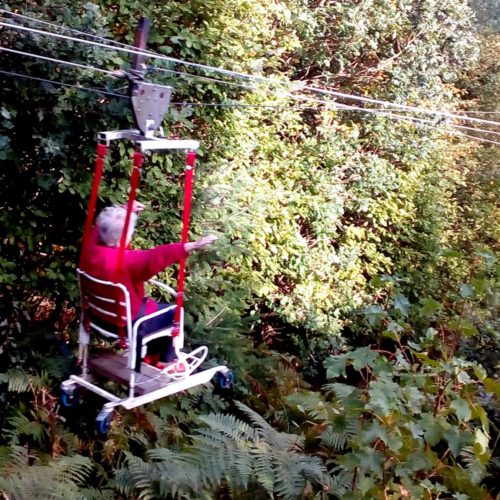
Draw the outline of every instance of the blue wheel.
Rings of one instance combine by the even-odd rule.
[[[63,390],[60,395],[60,401],[62,406],[67,407],[73,407],[77,405],[79,400],[79,393],[78,389],[74,389],[70,392],[67,392]]]
[[[217,378],[217,382],[218,386],[222,389],[231,389],[234,384],[234,374],[232,370],[228,370],[227,372],[219,372]]]
[[[111,423],[113,419],[113,412],[109,412],[101,411],[98,416],[96,420],[97,430],[101,436],[105,436],[108,432],[111,426]]]

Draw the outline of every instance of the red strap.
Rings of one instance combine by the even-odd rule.
[[[185,183],[184,196],[183,219],[181,238],[181,243],[186,244],[188,240],[189,227],[190,223],[191,206],[194,175],[194,166],[196,157],[196,153],[193,151],[189,151],[186,156],[185,169]],[[172,335],[174,337],[179,335],[180,319],[181,310],[183,306],[184,295],[183,295],[185,276],[185,266],[186,258],[185,256],[180,259],[178,282],[178,285],[175,314],[174,319],[174,329]]]
[[[126,242],[132,211],[133,203],[135,199],[137,189],[139,184],[141,167],[143,162],[143,156],[141,152],[136,150],[134,153],[133,162],[133,167],[131,177],[131,183],[127,206],[125,222],[121,237],[117,259],[117,265],[116,272],[117,280],[121,276],[123,267],[123,262],[127,241]]]
[[[104,163],[107,151],[107,146],[104,144],[97,144],[97,156],[95,164],[95,168],[89,203],[84,232],[81,255],[80,256],[80,268],[83,269],[84,261],[91,232],[93,219],[94,219],[96,204],[100,182],[101,181]]]

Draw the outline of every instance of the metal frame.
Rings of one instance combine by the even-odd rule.
[[[204,360],[208,351],[207,346],[201,346],[191,353],[185,353],[181,351],[184,341],[184,314],[181,310],[180,334],[173,339],[176,353],[181,362],[186,363],[186,372],[175,378],[165,375],[171,380],[159,389],[139,396],[135,395],[136,378],[137,374],[135,370],[137,347],[137,334],[140,324],[169,310],[158,311],[143,317],[132,325],[131,317],[130,296],[125,286],[121,284],[97,279],[77,268],[79,279],[80,294],[83,298],[82,276],[97,284],[117,287],[123,292],[125,299],[124,307],[126,311],[127,337],[129,347],[127,365],[130,371],[130,375],[128,387],[129,393],[127,398],[121,398],[97,385],[88,371],[88,348],[90,337],[84,328],[80,328],[80,350],[82,362],[82,376],[71,375],[69,379],[61,383],[61,387],[64,392],[71,394],[76,386],[82,386],[108,400],[103,408],[103,412],[111,412],[117,405],[130,409],[202,384],[208,383],[217,372],[226,373],[230,370],[224,365],[217,366],[197,373],[192,373]],[[154,339],[171,335],[174,328],[170,327],[148,336],[143,345]],[[90,322],[91,329],[103,334],[103,329]],[[104,336],[118,339],[118,336],[104,330]],[[151,280],[155,284],[171,290],[169,286],[155,280]],[[158,377],[163,376],[162,370],[154,369],[158,371]],[[194,358],[194,368],[192,369],[193,362],[188,359]]]
[[[73,375],[61,384],[62,391],[71,395],[77,386],[82,386],[108,400],[97,420],[111,413],[116,406],[122,406],[127,409],[133,408],[199,385],[208,383],[216,373],[228,374],[231,370],[223,364],[197,373],[193,373],[205,359],[208,352],[207,346],[202,346],[189,353],[182,353],[184,342],[184,312],[181,307],[179,334],[173,337],[173,344],[177,356],[186,369],[184,373],[178,374],[164,373],[162,370],[150,367],[158,371],[158,377],[165,376],[169,381],[159,389],[139,396],[135,396],[136,374],[135,370],[137,346],[137,331],[141,323],[166,312],[166,310],[156,312],[144,317],[132,324],[129,292],[123,284],[100,280],[78,269],[80,292],[82,297],[81,281],[80,276],[84,275],[89,279],[97,283],[119,287],[123,292],[125,299],[126,320],[128,345],[129,349],[127,366],[130,372],[128,397],[122,398],[104,389],[95,383],[92,377],[88,372],[88,347],[90,340],[90,336],[83,326],[83,321],[80,322],[80,358],[82,362],[82,376]],[[199,142],[194,140],[184,140],[168,139],[160,137],[144,136],[137,128],[128,130],[108,131],[98,133],[98,139],[101,144],[109,145],[111,141],[124,139],[133,141],[141,151],[166,150],[173,150],[196,151],[199,147]],[[164,336],[171,335],[173,329],[170,327],[147,337],[147,341]],[[156,280],[149,280],[150,283],[171,293],[175,298],[178,294],[170,287]],[[90,324],[93,330],[112,338],[117,336],[100,328],[94,324]]]
[[[161,150],[181,150],[196,151],[200,145],[199,141],[193,140],[186,140],[168,139],[160,137],[145,137],[138,129],[130,129],[126,130],[120,130],[100,132],[98,135],[98,140],[102,143],[109,145],[111,141],[125,139],[133,141],[137,144],[142,152],[146,151]]]

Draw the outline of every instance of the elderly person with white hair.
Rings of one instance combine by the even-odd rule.
[[[176,262],[193,251],[205,248],[216,240],[216,236],[205,236],[193,242],[183,243],[164,244],[147,250],[135,249],[130,249],[129,245],[133,235],[138,214],[144,209],[144,205],[135,201],[131,216],[123,260],[122,271],[119,281],[126,287],[130,294],[131,310],[133,321],[159,310],[171,306],[167,304],[159,304],[151,298],[146,297],[144,288],[145,282],[170,265]],[[97,218],[93,234],[85,256],[85,270],[98,279],[116,281],[117,264],[120,242],[126,218],[126,207],[115,205],[104,209]],[[150,342],[150,350],[160,350],[160,361],[157,366],[162,367],[164,363],[169,363],[175,361],[175,354],[170,336]],[[138,333],[140,337],[146,334],[154,332],[171,325],[174,314],[173,310],[145,322]]]

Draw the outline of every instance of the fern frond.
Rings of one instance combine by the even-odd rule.
[[[289,406],[296,409],[305,414],[309,417],[315,420],[323,421],[328,420],[341,411],[341,405],[327,401],[317,392],[309,391],[299,391],[284,398]]]
[[[237,448],[233,454],[233,460],[231,465],[236,473],[237,481],[231,481],[231,483],[235,483],[237,486],[241,486],[244,490],[246,490],[253,474],[253,461],[247,445],[242,443],[237,443]]]
[[[85,500],[115,500],[116,496],[115,492],[111,489],[106,489],[84,488],[80,488],[79,492]]]
[[[475,484],[479,484],[482,480],[486,476],[487,470],[486,464],[483,464],[480,459],[477,455],[475,451],[473,445],[464,447],[459,456],[464,463],[468,474],[472,483]]]
[[[285,500],[294,500],[300,497],[305,485],[305,478],[300,474],[300,469],[296,468],[294,462],[284,463],[281,459],[278,464],[275,465],[275,476],[274,493]]]
[[[22,393],[26,392],[30,389],[31,385],[31,377],[25,372],[21,370],[9,370],[6,375],[7,376],[8,390],[9,392]]]
[[[131,496],[134,489],[134,480],[132,475],[128,468],[124,467],[119,469],[115,470],[114,477],[111,482],[111,486],[117,489],[121,493],[127,496]]]
[[[64,456],[55,462],[51,462],[50,466],[55,468],[57,475],[65,479],[67,479],[77,484],[84,484],[93,471],[93,466],[91,460],[87,457],[82,456],[77,454],[78,455]]]
[[[249,417],[253,425],[265,432],[271,433],[276,432],[274,428],[260,415],[254,411],[244,404],[238,401],[235,401],[235,405],[244,413]]]
[[[286,450],[301,449],[303,445],[303,437],[298,435],[279,432],[272,427],[263,417],[242,403],[235,400],[235,403],[241,411],[248,415],[253,425],[257,427],[259,434],[278,448]]]
[[[340,451],[344,450],[347,444],[348,440],[348,436],[346,432],[334,432],[330,426],[320,436],[321,440],[321,444],[336,451]]]
[[[196,429],[197,436],[193,437],[193,440],[197,440],[197,438],[201,438],[206,446],[210,446],[214,448],[219,448],[225,445],[231,441],[231,437],[226,435],[221,432],[215,432],[208,429]]]
[[[275,479],[273,457],[271,453],[269,444],[265,442],[259,442],[254,445],[251,451],[253,459],[253,467],[257,482],[261,485],[270,496],[273,496]]]
[[[200,419],[202,421],[210,427],[212,431],[218,432],[228,437],[237,441],[252,439],[255,437],[255,432],[249,425],[232,415],[220,414],[209,414],[211,415],[201,416]]]
[[[137,444],[141,447],[145,449],[149,446],[149,442],[147,437],[142,433],[135,432],[131,432],[128,438],[130,442],[134,442]]]
[[[48,435],[46,427],[39,422],[35,421],[30,421],[26,416],[19,412],[7,420],[12,429],[6,429],[5,435],[9,437],[11,441],[15,441],[19,435],[25,435],[33,438],[38,444],[42,444],[44,440]]]
[[[348,398],[352,397],[356,395],[356,388],[347,384],[337,383],[330,383],[323,386],[323,389],[329,394],[333,394],[337,396],[342,402]]]
[[[352,485],[352,471],[347,470],[341,467],[336,467],[331,471],[330,471],[327,477],[327,483],[328,493],[332,494],[340,498],[341,498],[351,489]]]
[[[148,450],[146,453],[147,457],[151,460],[160,461],[169,461],[174,459],[175,455],[175,453],[170,450],[166,448],[155,448]]]
[[[23,446],[14,445],[10,447],[1,447],[1,454],[0,452],[1,459],[0,466],[4,467],[8,470],[19,468],[25,468],[29,463],[30,459],[27,448]]]
[[[39,364],[43,370],[45,375],[50,378],[54,379],[59,380],[63,379],[67,372],[68,368],[68,360],[63,358],[40,357]]]
[[[84,500],[83,496],[79,493],[77,485],[68,479],[62,478],[56,473],[55,469],[49,466],[34,465],[20,469],[6,478],[0,476],[0,489],[8,498],[19,499],[42,500],[52,499],[63,500]]]

